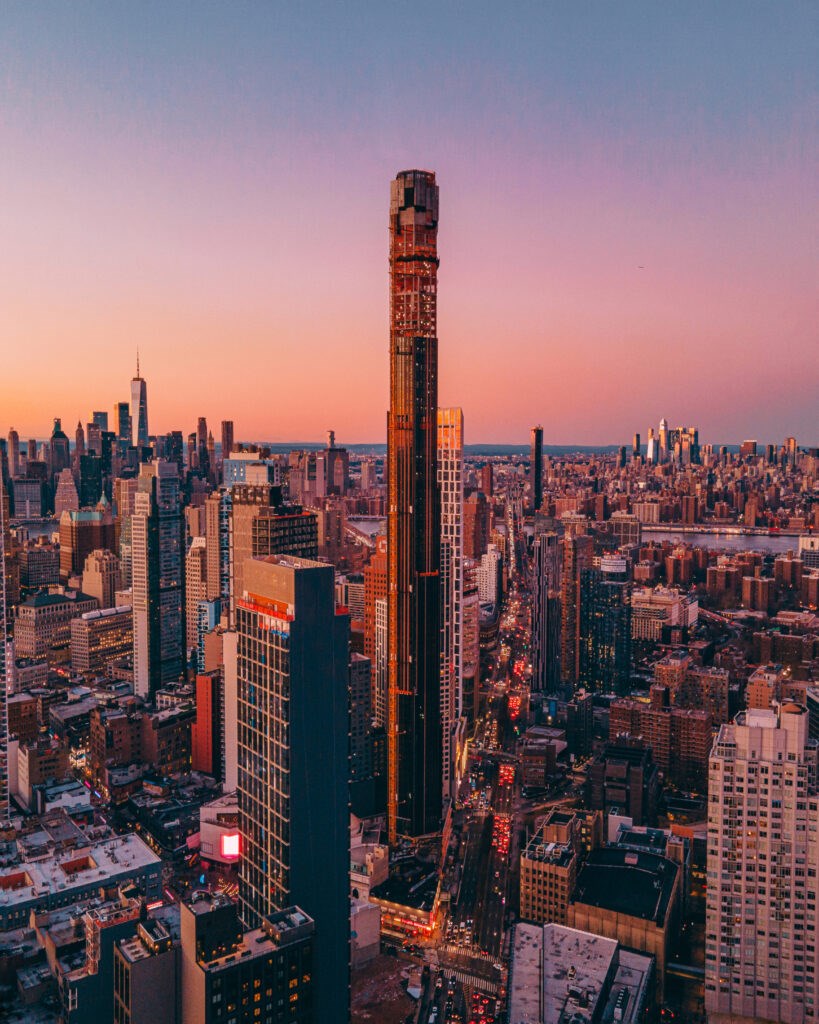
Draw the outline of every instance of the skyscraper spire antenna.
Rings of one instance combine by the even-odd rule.
[[[136,379],[140,378],[139,350],[137,345],[136,354]]]

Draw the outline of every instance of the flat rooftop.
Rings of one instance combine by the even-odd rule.
[[[567,867],[576,855],[570,844],[558,843],[545,840],[541,828],[529,841],[522,856],[528,860],[554,864],[560,867]]]
[[[127,962],[134,963],[166,951],[171,945],[173,936],[170,930],[162,921],[150,917],[138,924],[136,935],[119,941],[120,952]]]
[[[677,878],[678,867],[675,863],[651,852],[638,852],[616,846],[610,846],[592,852],[579,873],[572,898],[572,903],[581,903],[649,921],[663,927]]]
[[[392,865],[389,879],[371,889],[370,898],[424,912],[429,912],[434,908],[439,882],[439,874],[434,864],[411,857],[402,861],[398,861]]]
[[[69,894],[72,889],[84,889],[93,884],[103,885],[121,878],[130,877],[149,869],[159,869],[161,861],[136,834],[111,837],[93,841],[83,836],[83,840],[71,849],[59,844],[40,849],[36,859],[23,859],[14,865],[4,866],[0,875],[0,913],[13,906],[46,900],[55,894]]]
[[[668,842],[668,837],[662,829],[641,829],[629,828],[621,825],[617,833],[616,844],[625,846],[638,847],[643,850],[664,855]]]
[[[538,925],[519,924],[515,927],[509,983],[509,1024],[608,1024],[616,1019],[624,1024],[635,1024],[641,1019],[653,966],[653,958],[621,949],[617,941],[556,924]],[[617,1008],[622,1012],[615,1017]]]

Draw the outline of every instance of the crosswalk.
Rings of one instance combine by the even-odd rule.
[[[488,961],[493,961],[497,958],[488,953],[484,952],[472,946],[465,947],[450,943],[443,943],[440,948],[443,952],[447,952],[454,955],[467,956]]]
[[[447,974],[454,974],[455,978],[463,984],[471,987],[489,995],[497,995],[499,988],[498,983],[471,973],[462,969],[447,967]]]

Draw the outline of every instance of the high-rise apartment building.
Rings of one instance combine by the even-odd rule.
[[[351,784],[363,782],[372,779],[375,768],[372,703],[371,666],[370,660],[362,655],[354,652],[350,654],[349,677],[350,731],[350,778]]]
[[[669,431],[667,419],[663,417],[660,421],[658,435],[658,462],[665,462],[669,454]]]
[[[481,468],[480,481],[480,489],[487,498],[491,498],[494,493],[493,468],[492,463],[488,462]]]
[[[477,577],[480,600],[482,604],[498,606],[500,601],[502,585],[503,555],[495,543],[489,545],[485,554],[481,557],[477,571]]]
[[[50,462],[49,467],[51,480],[64,469],[70,469],[71,463],[69,438],[62,429],[60,419],[55,417],[52,434],[50,440]]]
[[[232,493],[230,489],[220,488],[211,493],[205,502],[205,528],[207,568],[207,600],[220,599],[225,607],[228,606],[230,595],[230,531],[232,500]]]
[[[349,737],[348,672],[349,617],[334,607],[334,567],[298,557],[272,556],[244,564],[242,593],[235,599],[238,646],[238,784],[241,850],[239,896],[244,927],[257,928],[268,915],[297,903],[315,920],[315,1004],[317,1021],[347,1020],[349,1012]]]
[[[179,481],[176,464],[158,461],[141,466],[131,525],[132,541],[132,588],[134,643],[134,692],[143,697],[151,696],[166,682],[176,681],[184,670],[185,662],[183,523],[179,497]]]
[[[196,719],[191,728],[191,757],[192,769],[212,776],[221,781],[224,756],[223,744],[223,728],[224,710],[223,706],[224,690],[221,670],[216,669],[205,672],[198,672],[195,683],[196,705]]]
[[[723,725],[711,751],[709,781],[705,987],[705,1004],[710,1024],[742,1024],[772,1022],[799,1024],[814,1020],[819,1010],[819,960],[816,947],[816,883],[819,860],[819,801],[816,784],[817,746],[808,736],[808,711],[801,705],[786,701],[774,709],[750,709],[739,714],[734,723]]]
[[[375,550],[363,571],[364,583],[364,654],[373,661],[375,657],[376,631],[376,600],[387,598],[387,537],[380,535],[375,538]]]
[[[490,535],[491,509],[486,496],[482,491],[475,491],[464,501],[464,557],[479,559],[485,553]]]
[[[147,388],[146,381],[140,376],[139,359],[137,354],[137,365],[136,374],[131,383],[131,402],[130,407],[131,437],[131,443],[133,447],[142,448],[147,447],[149,442],[147,396]],[[122,427],[122,417],[120,413],[120,430]]]
[[[552,921],[565,925],[569,901],[574,889],[579,863],[581,821],[573,812],[554,807],[548,814],[543,824],[530,838],[521,851],[520,868],[520,917],[524,920],[544,923]]]
[[[98,549],[91,552],[86,558],[83,570],[83,592],[89,596],[97,599],[100,609],[109,609],[115,607],[115,596],[121,585],[119,560],[113,552],[105,549]]]
[[[223,461],[228,458],[233,450],[234,442],[234,422],[231,420],[225,420],[221,422],[221,457]]]
[[[132,443],[132,435],[130,409],[130,404],[126,401],[121,402],[117,402],[115,407],[116,435],[116,440],[119,453],[122,458]]]
[[[198,613],[199,603],[207,599],[207,557],[205,537],[199,536],[193,538],[191,545],[185,557],[185,594],[186,616],[186,645],[188,650],[198,646]]]
[[[654,433],[654,427],[649,427],[648,434],[646,452],[646,461],[653,464],[657,458],[657,442]]]
[[[360,489],[363,493],[369,491],[376,487],[377,483],[377,474],[376,461],[373,459],[362,459],[360,466]]]
[[[441,500],[441,554],[440,558],[442,647],[441,652],[441,685],[442,765],[444,793],[448,796],[454,779],[455,753],[453,749],[456,723],[462,712],[462,614],[463,592],[463,510],[464,492],[463,469],[463,411],[459,408],[438,409],[438,476]]]
[[[477,578],[477,569],[474,563],[466,560],[464,574],[463,613],[463,653],[462,657],[463,671],[463,697],[462,714],[467,723],[471,725],[480,712],[480,599]]]
[[[237,484],[232,487],[232,504],[230,512],[229,551],[231,616],[235,614],[235,602],[244,590],[243,573],[247,559],[274,554],[290,554],[306,558],[315,558],[318,554],[318,527],[316,513],[303,510],[300,506],[281,504],[281,488],[274,484]]]
[[[437,831],[441,822],[442,794],[440,687],[440,506],[437,473],[437,267],[438,189],[433,172],[414,170],[400,172],[391,185],[390,220],[390,408],[388,416],[388,567],[389,591],[388,830],[391,843],[401,834],[418,835]]]
[[[102,502],[94,509],[87,509],[63,512],[60,518],[60,577],[64,583],[70,576],[82,574],[87,557],[95,550],[113,550],[116,542],[116,529],[110,506],[107,502]]]
[[[534,543],[533,600],[532,607],[532,691],[556,693],[560,681],[560,556],[559,539],[556,532],[539,528],[540,524],[536,524]]]
[[[375,601],[374,612],[375,623],[374,628],[373,695],[373,703],[374,721],[376,725],[386,728],[388,711],[389,673],[388,663],[389,655],[389,619],[388,600],[385,596]]]
[[[531,429],[530,440],[530,469],[531,507],[536,512],[541,508],[542,502],[543,478],[543,426],[536,426]]]
[[[314,922],[296,906],[290,907],[261,919],[257,928],[243,932],[236,913],[236,906],[226,895],[196,892],[190,900],[180,904],[181,944],[180,970],[182,997],[182,1024],[314,1024],[322,1020],[346,1020],[343,1014],[320,1017],[314,1000],[314,979],[322,970],[314,940]]]
[[[579,678],[587,689],[595,691],[625,693],[628,688],[631,665],[631,585],[628,579],[627,559],[616,557],[603,557],[599,567],[584,568],[580,573],[579,660]]]
[[[147,917],[136,925],[136,934],[118,939],[114,942],[113,985],[113,1024],[154,1024],[159,1020],[172,1024],[179,1024],[181,1008],[177,974],[178,946],[174,941],[171,929],[160,919]]]
[[[13,479],[20,475],[22,470],[22,464],[20,450],[20,441],[18,432],[12,427],[9,432],[8,437],[8,447],[9,475]]]
[[[343,495],[347,492],[349,485],[349,455],[347,449],[336,446],[334,431],[330,430],[327,434],[327,447],[324,453],[325,459],[325,485],[326,493]]]
[[[565,684],[574,684],[579,678],[580,573],[591,566],[594,547],[593,538],[587,534],[574,532],[585,528],[577,524],[569,527],[560,542],[561,550],[561,632],[560,636],[561,652],[561,681]]]
[[[54,500],[54,517],[60,519],[64,511],[78,511],[80,506],[80,497],[76,487],[74,476],[70,469],[63,469],[57,477]]]
[[[86,612],[70,620],[70,657],[72,671],[79,674],[104,675],[109,665],[130,656],[133,650],[133,617],[131,608],[127,606],[115,607],[108,606],[103,609]]]

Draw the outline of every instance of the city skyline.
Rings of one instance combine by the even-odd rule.
[[[785,19],[772,9],[688,7],[685,16],[634,4],[579,20],[557,9],[503,21],[479,6],[464,25],[453,11],[414,21],[398,13],[247,11],[240,22],[216,8],[202,9],[191,26],[178,7],[82,13],[44,4],[10,13],[1,52],[8,83],[0,162],[9,190],[2,281],[6,370],[0,396],[7,420],[24,436],[48,433],[32,404],[30,352],[39,353],[38,405],[65,420],[124,400],[139,346],[154,432],[235,413],[241,437],[314,437],[313,413],[286,387],[269,399],[275,380],[299,380],[309,364],[314,405],[349,443],[383,441],[387,384],[384,183],[400,166],[433,169],[452,206],[441,242],[445,287],[439,311],[441,404],[463,406],[468,441],[524,442],[531,424],[543,422],[545,443],[601,444],[639,429],[633,406],[701,427],[702,436],[723,443],[810,435],[817,399],[812,265],[816,220],[809,215],[813,176],[811,10],[792,4]],[[789,387],[772,394],[770,370],[780,352],[788,354]],[[390,42],[400,31],[415,58],[396,76]],[[417,97],[409,112],[402,106],[405,88]],[[337,382],[355,379],[355,401]]]
[[[819,360],[815,289],[819,8],[804,3],[572,4],[440,4],[80,3],[14,3],[0,33],[0,179],[5,184],[0,265],[0,835],[1,1016],[25,1024],[543,1024],[616,1020],[621,1024],[809,1024],[819,1001],[816,882],[819,865]]]

